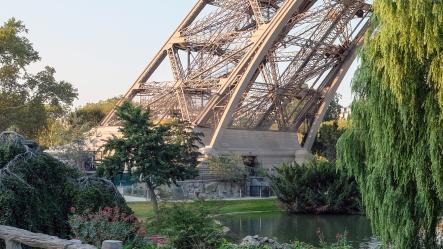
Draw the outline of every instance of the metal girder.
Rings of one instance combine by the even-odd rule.
[[[141,106],[149,107],[154,120],[167,119],[177,115],[197,126],[213,128],[209,146],[215,147],[226,129],[268,130],[297,132],[302,124],[307,124],[309,130],[304,139],[306,148],[310,148],[326,109],[341,80],[355,57],[355,49],[361,43],[363,35],[366,31],[372,7],[363,0],[200,0],[194,7],[127,92],[119,105],[125,100],[138,100]],[[170,72],[171,78],[160,81],[149,81],[153,74],[165,60],[170,60],[166,65]],[[112,111],[102,122],[102,126],[117,124]]]

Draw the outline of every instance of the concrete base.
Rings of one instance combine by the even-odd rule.
[[[303,151],[303,153],[297,153],[302,156],[300,160],[306,160],[308,157],[298,142],[297,133],[291,132],[263,131],[244,130],[234,129],[228,129],[223,133],[224,135],[217,143],[214,147],[203,147],[201,150],[203,154],[219,155],[222,154],[239,154],[243,156],[252,156],[256,157],[257,163],[265,169],[269,170],[284,163],[289,163],[296,160],[296,152]],[[196,128],[196,131],[201,132],[206,135],[203,140],[204,144],[210,144],[211,134],[212,130],[207,128]]]
[[[224,133],[224,135],[217,143],[214,147],[205,146],[201,148],[201,152],[206,155],[234,154],[238,154],[242,156],[249,156],[256,157],[256,163],[265,169],[269,170],[284,163],[289,163],[295,161],[300,164],[308,160],[312,159],[312,154],[301,147],[298,141],[297,133],[293,132],[261,131],[231,129],[227,129]],[[88,149],[95,150],[104,144],[106,140],[114,136],[120,136],[118,129],[120,127],[110,126],[108,127],[98,127],[91,131],[90,137],[87,142]],[[195,131],[205,134],[202,140],[205,145],[210,144],[212,130],[208,128],[195,127]]]

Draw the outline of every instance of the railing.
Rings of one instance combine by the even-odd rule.
[[[6,249],[22,249],[21,244],[36,248],[51,249],[97,249],[96,247],[88,244],[82,244],[82,242],[78,240],[69,240],[61,239],[57,237],[39,233],[35,233],[25,230],[13,227],[0,225],[0,239],[4,240],[6,244]],[[113,240],[107,240],[102,242],[102,249],[122,249],[122,242]]]

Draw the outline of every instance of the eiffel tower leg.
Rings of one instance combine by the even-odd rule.
[[[180,30],[185,27],[192,23],[202,10],[206,6],[207,2],[206,0],[199,0],[197,2],[189,13],[166,42],[154,58],[147,66],[125,94],[121,100],[117,103],[116,107],[121,105],[125,101],[132,100],[137,93],[137,91],[140,87],[141,83],[145,82],[153,73],[166,57],[168,54],[168,49],[171,49],[173,44],[174,40],[180,39]],[[107,126],[112,118],[115,114],[115,107],[102,121],[100,125],[103,126]]]
[[[368,22],[362,29],[359,33],[357,37],[357,42],[355,46],[351,49],[346,57],[343,62],[334,69],[331,74],[327,76],[325,80],[329,82],[327,84],[329,87],[325,95],[324,99],[317,110],[314,120],[311,125],[303,146],[306,151],[311,151],[313,145],[315,141],[315,139],[327,110],[335,95],[337,90],[349,69],[356,57],[357,53],[357,48],[363,45],[364,35],[367,30],[369,26]]]
[[[260,64],[263,60],[271,46],[272,46],[289,20],[304,2],[303,0],[288,0],[269,24],[267,24],[261,34],[257,36],[257,41],[251,53],[250,60],[247,60],[244,65],[239,65],[240,68],[247,68],[237,84],[235,90],[226,107],[220,120],[213,133],[209,147],[212,148],[216,147],[218,142],[224,131],[229,125],[232,119],[232,115],[239,103],[240,99],[248,84],[252,79]]]

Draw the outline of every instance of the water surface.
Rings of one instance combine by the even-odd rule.
[[[219,217],[220,221],[226,226],[230,228],[228,235],[236,242],[248,235],[257,235],[276,239],[280,242],[288,242],[296,240],[316,245],[318,246],[320,239],[329,243],[337,242],[337,237],[346,233],[348,242],[355,248],[378,248],[379,243],[373,235],[369,221],[366,217],[355,215],[292,215],[280,212],[271,212],[269,213],[261,213],[239,214],[227,215]]]

